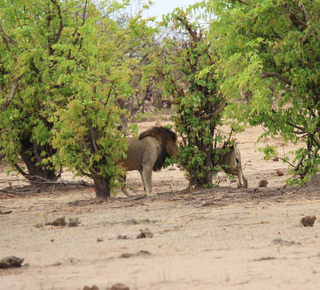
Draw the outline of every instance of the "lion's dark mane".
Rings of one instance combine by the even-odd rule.
[[[160,171],[167,157],[172,157],[171,151],[170,153],[167,148],[170,148],[170,144],[168,147],[168,143],[170,143],[175,144],[177,142],[177,138],[176,133],[172,132],[170,129],[160,126],[158,127],[154,127],[148,130],[143,132],[139,135],[139,140],[143,139],[147,137],[152,137],[156,138],[159,142],[160,146],[160,151],[157,159],[153,167],[153,171]]]

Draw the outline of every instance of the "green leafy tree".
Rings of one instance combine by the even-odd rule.
[[[85,50],[77,58],[77,62],[86,64],[84,69],[78,68],[73,80],[73,87],[74,93],[67,106],[57,111],[54,117],[54,148],[58,148],[59,152],[53,159],[55,166],[65,165],[78,176],[85,176],[94,179],[96,196],[106,198],[110,197],[111,188],[116,185],[115,181],[119,175],[124,173],[121,167],[116,162],[125,156],[124,152],[128,146],[124,133],[116,127],[121,123],[120,117],[129,113],[117,105],[120,98],[127,99],[132,93],[132,88],[129,83],[132,73],[131,69],[134,64],[138,65],[139,60],[124,54],[130,44],[129,38],[138,32],[134,28],[139,17],[130,20],[130,24],[124,28],[119,27],[115,21],[108,18],[103,19],[98,25],[91,27],[87,35],[88,39],[85,43]],[[137,127],[131,127],[137,131]]]
[[[225,79],[221,88],[230,99],[238,99],[239,91],[244,88],[250,92],[251,96],[248,105],[236,103],[228,109],[229,117],[235,118],[239,121],[247,121],[252,125],[263,125],[266,131],[262,136],[270,136],[281,135],[285,141],[304,141],[306,145],[295,152],[295,158],[292,162],[292,173],[298,177],[290,181],[301,183],[308,181],[310,175],[319,173],[320,159],[319,155],[320,143],[320,119],[319,115],[320,107],[320,18],[318,1],[298,1],[268,0],[260,2],[254,1],[239,1],[207,1],[207,13],[216,16],[211,19],[209,37],[214,43],[215,48],[219,53],[221,61],[217,72]],[[265,152],[269,154],[272,148],[268,148]]]
[[[92,94],[90,95],[79,95],[67,105],[67,109],[63,109],[57,114],[60,120],[54,131],[54,140],[53,145],[59,148],[59,154],[53,157],[55,164],[63,164],[69,168],[77,176],[85,176],[94,180],[96,196],[106,198],[110,197],[110,191],[117,176],[124,173],[119,166],[117,166],[116,161],[124,157],[124,152],[127,147],[126,139],[122,131],[116,129],[115,124],[119,123],[119,108],[110,104],[115,103],[102,96],[98,99],[97,95]]]
[[[66,164],[78,175],[87,175],[94,179],[98,196],[109,197],[114,176],[121,171],[114,163],[122,156],[127,144],[116,127],[120,122],[119,116],[128,113],[115,107],[115,100],[128,97],[133,92],[129,83],[133,67],[140,61],[125,54],[130,44],[129,38],[138,33],[137,28],[140,16],[131,19],[129,25],[125,28],[119,27],[114,15],[129,3],[120,4],[114,1],[67,1],[45,0],[22,1],[1,1],[0,14],[2,20],[0,24],[1,39],[0,46],[0,81],[1,99],[0,126],[1,130],[0,143],[5,160],[9,162],[35,185],[40,179],[56,180],[60,174],[56,171]],[[19,154],[29,170],[25,171],[18,164]],[[146,27],[142,24],[141,31]]]
[[[62,34],[62,27],[59,21],[62,17],[60,5],[54,1],[1,1],[0,15],[1,19],[0,28],[1,32],[0,53],[1,57],[0,72],[1,107],[0,120],[1,133],[0,138],[0,144],[5,160],[11,162],[16,169],[32,182],[36,183],[39,177],[55,180],[58,176],[51,163],[44,163],[44,159],[57,153],[51,144],[52,137],[51,130],[53,125],[48,119],[52,113],[52,108],[60,101],[58,96],[66,95],[70,93],[66,87],[57,83],[57,75],[54,68],[56,62],[52,59],[55,50],[54,46],[58,44],[60,39],[64,38]],[[18,165],[19,155],[28,168],[27,173]],[[55,102],[53,96],[57,97]]]
[[[216,54],[212,51],[210,42],[207,40],[206,29],[195,22],[189,21],[189,14],[192,9],[186,12],[178,8],[172,13],[163,18],[163,26],[169,26],[174,32],[164,40],[164,50],[156,56],[153,66],[157,73],[164,81],[166,93],[172,95],[174,107],[173,119],[177,131],[181,137],[181,145],[179,149],[178,160],[189,174],[191,186],[211,186],[213,173],[217,171],[216,165],[218,158],[215,153],[215,144],[222,141],[223,137],[217,134],[217,127],[222,124],[222,115],[225,105],[225,99],[219,92],[215,73],[217,60]]]

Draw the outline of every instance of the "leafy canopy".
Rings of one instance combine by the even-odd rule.
[[[320,146],[320,124],[319,119],[320,90],[319,86],[320,76],[320,35],[319,6],[317,1],[298,1],[268,0],[260,2],[251,1],[208,1],[207,12],[215,15],[211,22],[209,34],[221,58],[220,65],[217,71],[224,79],[221,89],[231,99],[237,98],[240,90],[246,90],[252,95],[247,106],[236,104],[228,109],[228,117],[237,118],[238,121],[246,121],[253,125],[263,125],[267,130],[264,136],[270,136],[281,135],[285,141],[289,140],[294,142],[301,140],[305,142],[305,146],[295,152],[296,156],[292,163],[292,172],[298,176],[297,182],[307,182],[310,175],[319,173],[320,158],[318,153]]]

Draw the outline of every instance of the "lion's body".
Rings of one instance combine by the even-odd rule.
[[[218,164],[222,166],[223,170],[228,174],[230,174],[234,175],[238,177],[238,187],[243,187],[247,188],[248,186],[248,182],[246,178],[244,177],[242,169],[241,159],[241,155],[239,150],[236,145],[236,143],[235,142],[232,146],[228,147],[229,151],[228,152],[224,154],[221,152],[218,153],[219,157],[219,161]]]
[[[139,139],[128,138],[129,145],[126,152],[127,158],[119,161],[126,171],[139,170],[147,195],[152,195],[152,171],[160,171],[166,158],[176,155],[178,151],[177,140],[176,134],[168,129],[161,127],[154,127],[140,134]],[[124,181],[127,179],[123,176]],[[127,194],[126,190],[123,191]]]

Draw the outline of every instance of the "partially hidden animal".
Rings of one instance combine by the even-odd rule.
[[[232,145],[227,147],[228,151],[228,152],[224,153],[222,153],[226,151],[222,149],[217,149],[217,152],[219,159],[218,163],[227,174],[231,174],[238,177],[237,183],[239,187],[243,187],[247,188],[248,186],[248,182],[246,178],[244,176],[242,169],[241,159],[241,155],[236,143],[235,141]]]
[[[163,166],[164,162],[167,157],[172,157],[177,154],[178,150],[177,139],[177,135],[169,129],[161,126],[157,126],[141,133],[138,139],[128,138],[128,148],[126,152],[127,157],[119,161],[126,171],[139,170],[147,196],[153,195],[152,186],[152,172],[161,170]],[[126,195],[130,196],[124,186],[123,190]],[[126,182],[126,177],[122,175],[123,182]]]

